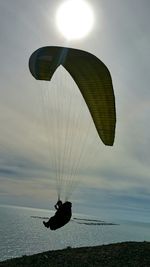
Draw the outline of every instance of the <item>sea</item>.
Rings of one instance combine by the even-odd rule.
[[[43,226],[43,221],[53,215],[52,211],[21,207],[1,205],[0,208],[0,261],[4,261],[4,260],[25,255],[30,255],[50,250],[56,250],[71,247],[77,247],[92,246],[127,241],[150,241],[150,223],[123,221],[104,222],[97,218],[89,218],[84,215],[75,215],[69,223],[62,228],[55,231],[51,231]]]

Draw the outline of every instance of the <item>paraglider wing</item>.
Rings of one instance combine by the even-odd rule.
[[[29,62],[29,67],[32,74],[37,80],[51,80],[54,73],[58,66],[62,65],[70,74],[76,83],[82,94],[88,107],[94,122],[95,126],[100,137],[104,144],[109,146],[113,145],[114,141],[115,133],[116,117],[115,104],[115,100],[111,76],[109,71],[102,61],[101,61],[95,56],[87,52],[80,50],[71,48],[51,46],[49,47],[44,47],[37,50],[31,55]]]

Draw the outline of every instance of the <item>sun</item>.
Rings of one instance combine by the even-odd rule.
[[[91,7],[86,1],[82,0],[66,0],[68,1],[63,2],[58,9],[56,15],[56,22],[58,29],[65,38],[69,40],[78,39],[85,37],[92,29],[94,22],[94,16],[93,11]]]

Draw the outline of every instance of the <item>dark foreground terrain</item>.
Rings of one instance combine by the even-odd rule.
[[[150,267],[150,242],[123,242],[125,243],[120,243],[98,246],[93,247],[73,248],[68,248],[61,250],[54,251],[50,251],[30,256],[24,256],[20,258],[11,259],[0,263],[0,267],[59,267],[105,267],[113,267]]]

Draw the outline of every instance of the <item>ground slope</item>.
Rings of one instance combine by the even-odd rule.
[[[123,242],[125,243],[120,243],[98,246],[93,247],[73,248],[68,248],[61,250],[44,252],[42,253],[30,256],[23,256],[23,257],[5,261],[0,263],[0,267],[60,267],[150,267],[150,242]]]

